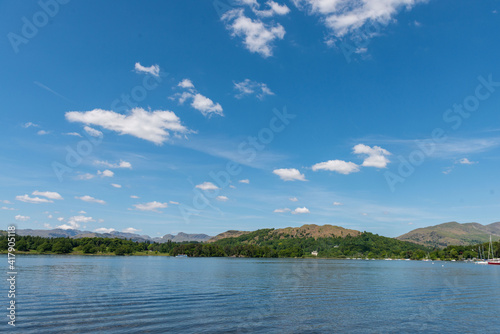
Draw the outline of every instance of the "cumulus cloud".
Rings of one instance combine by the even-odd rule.
[[[251,95],[255,95],[258,99],[262,100],[266,95],[274,95],[274,93],[269,89],[265,83],[261,83],[253,81],[249,79],[245,79],[244,81],[240,82],[234,82],[234,89],[239,92],[234,96],[237,98],[241,98],[245,96]]]
[[[224,202],[228,200],[228,197],[226,196],[218,196],[217,195],[216,200]]]
[[[107,203],[103,200],[97,199],[93,197],[88,195],[85,195],[80,197],[76,196],[75,198],[86,202],[102,204],[106,204]]]
[[[16,215],[15,218],[16,221],[21,221],[23,222],[28,220],[31,218],[28,216]]]
[[[160,145],[169,139],[170,134],[169,131],[176,133],[189,133],[188,129],[182,125],[180,119],[171,111],[166,111],[158,110],[149,112],[141,108],[133,108],[128,115],[125,115],[111,111],[99,109],[84,112],[72,111],[65,114],[66,119],[70,122],[78,122],[102,127],[109,130],[117,132],[122,135],[127,134],[139,138],[150,141],[156,144]]]
[[[178,83],[178,86],[184,88],[194,88],[194,85],[190,79],[183,79],[182,81]]]
[[[368,23],[372,23],[386,25],[392,21],[394,16],[403,8],[409,9],[418,3],[426,2],[428,0],[365,0],[361,1],[341,0],[294,0],[294,4],[301,10],[305,10],[314,15],[319,16],[325,25],[335,37],[341,37],[362,27]]]
[[[367,167],[386,168],[389,161],[386,156],[391,155],[391,153],[384,149],[378,146],[371,147],[363,144],[359,144],[353,147],[353,152],[356,154],[363,155],[367,155],[362,164],[362,166]]]
[[[131,195],[130,198],[137,199],[139,198],[139,196],[133,195]]]
[[[219,189],[217,186],[210,182],[204,182],[204,183],[196,185],[195,187],[206,191],[210,190],[214,190]]]
[[[100,177],[112,177],[114,176],[114,172],[110,170],[106,170],[102,171],[98,171],[97,174],[100,175],[102,176]]]
[[[39,135],[46,135],[50,133],[50,131],[40,130],[36,133]]]
[[[312,170],[315,171],[322,170],[333,171],[345,175],[359,171],[359,166],[354,163],[340,160],[329,160],[329,161],[318,163],[312,166]]]
[[[116,230],[113,228],[107,228],[101,227],[103,228],[98,228],[94,230],[94,232],[101,233],[110,233]]]
[[[95,137],[99,137],[103,136],[103,133],[100,131],[95,129],[88,126],[84,126],[84,130],[91,136]]]
[[[121,160],[117,163],[110,163],[107,161],[99,161],[98,160],[94,161],[94,164],[99,165],[101,165],[110,168],[127,168],[131,169],[132,167],[131,163],[123,160]]]
[[[288,199],[293,202],[297,202],[298,201],[297,197],[292,197]]]
[[[223,110],[220,104],[219,103],[215,103],[210,99],[198,93],[194,95],[191,105],[193,108],[199,111],[205,116],[214,114],[218,115],[223,116]]]
[[[79,216],[74,216],[69,218],[67,223],[62,225],[57,226],[56,228],[67,230],[68,229],[77,229],[80,227],[80,223],[86,223],[96,221],[91,217],[89,217],[81,215]]]
[[[275,24],[266,24],[260,19],[252,19],[244,15],[244,9],[239,8],[228,11],[222,15],[221,20],[226,24],[226,29],[230,31],[233,36],[241,37],[246,48],[251,52],[260,54],[262,57],[267,58],[273,54],[272,50],[274,41],[278,39],[283,39],[285,34],[285,29],[279,23]]]
[[[64,198],[58,193],[56,192],[44,191],[46,192],[34,191],[32,194],[32,195],[37,196],[42,196],[50,199],[61,200]]]
[[[244,179],[237,181],[240,183],[249,184],[250,182],[250,180],[248,179]]]
[[[333,202],[334,207],[335,206],[339,206],[344,205],[342,203],[338,202]]]
[[[287,181],[297,181],[295,180],[302,181],[307,181],[304,175],[300,173],[300,171],[296,169],[277,169],[273,170],[273,173],[279,176],[282,180]]]
[[[177,98],[180,104],[183,104],[186,100],[191,99],[191,107],[201,112],[205,116],[211,117],[212,115],[216,115],[223,116],[223,110],[222,106],[218,103],[213,102],[211,99],[197,92],[195,88],[193,83],[188,79],[184,79],[176,86],[189,90],[182,93],[175,94],[171,99]]]
[[[287,15],[290,11],[290,10],[285,4],[281,5],[280,4],[276,2],[271,0],[272,1],[267,1],[266,4],[269,8],[262,10],[258,9],[259,5],[256,1],[252,3],[257,4],[252,6],[252,11],[259,16],[264,17],[271,17],[277,15]]]
[[[53,203],[53,201],[45,198],[33,197],[29,197],[29,195],[25,194],[26,195],[22,195],[16,196],[16,200],[28,203],[38,204],[41,203]]]
[[[288,208],[284,208],[282,209],[276,209],[275,208],[274,213],[282,213],[289,212],[292,210]]]
[[[301,207],[297,207],[296,209],[292,211],[292,214],[303,214],[310,213],[309,209],[308,209],[305,207],[299,208]]]
[[[138,62],[136,62],[135,65],[135,70],[139,73],[147,73],[157,77],[159,76],[160,69],[158,65],[154,65],[147,67],[143,66]]]
[[[141,230],[130,227],[128,228],[126,228],[122,230],[122,232],[127,233],[131,233],[135,234],[136,232],[141,231]]]
[[[157,209],[166,208],[168,207],[168,204],[155,201],[151,202],[150,202],[142,204],[138,204],[132,205],[137,209],[135,210],[146,211],[151,211],[160,213],[162,212]]]
[[[113,183],[110,185],[116,188],[121,188],[123,187],[119,184],[115,184]]]

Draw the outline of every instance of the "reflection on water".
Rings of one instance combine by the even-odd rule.
[[[14,332],[27,333],[96,333],[101,332],[132,333],[257,333],[318,333],[322,332],[387,333],[428,332],[451,333],[465,332],[478,333],[500,333],[500,266],[479,266],[465,263],[400,261],[373,261],[302,259],[177,258],[163,257],[43,256],[23,256],[18,258],[17,326]],[[7,305],[6,294],[2,294],[3,305]]]

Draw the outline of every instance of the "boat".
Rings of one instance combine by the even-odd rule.
[[[494,258],[494,253],[492,241],[491,234],[490,236],[490,243],[488,251],[488,262],[487,260],[488,265],[500,265],[500,258]],[[490,260],[490,253],[492,258]]]
[[[185,254],[179,254],[175,257],[182,257],[180,258],[187,257],[187,255]]]

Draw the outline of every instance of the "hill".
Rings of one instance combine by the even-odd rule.
[[[452,245],[464,245],[462,246],[488,242],[490,235],[497,241],[500,236],[500,222],[484,225],[477,223],[466,223],[462,224],[455,222],[450,222],[437,225],[413,230],[396,238],[397,240],[408,241],[427,246],[443,248]]]
[[[67,237],[75,239],[84,238],[92,238],[96,237],[107,238],[114,238],[127,239],[139,242],[150,242],[165,243],[169,240],[176,242],[204,242],[213,237],[203,234],[188,234],[181,232],[176,235],[167,234],[162,237],[151,237],[147,235],[139,235],[137,234],[114,231],[107,233],[101,233],[71,229],[34,230],[32,229],[20,229],[16,231],[19,236],[37,236],[45,238],[67,238]]]

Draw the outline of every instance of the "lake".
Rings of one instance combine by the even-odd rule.
[[[500,333],[500,266],[487,266],[456,262],[384,261],[309,259],[183,258],[136,256],[131,257],[103,256],[33,256],[17,256],[18,271],[16,300],[17,314],[15,332],[24,333],[318,333],[326,332],[353,333]],[[8,306],[6,292],[9,286],[5,283],[1,295],[2,305]],[[0,328],[11,330],[4,315],[4,323]],[[2,254],[3,267],[6,273],[7,258]]]

